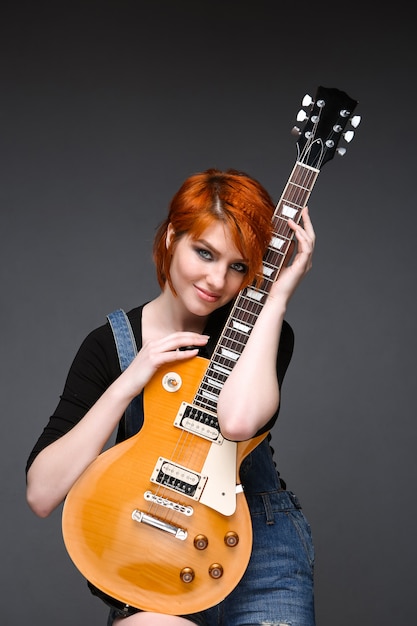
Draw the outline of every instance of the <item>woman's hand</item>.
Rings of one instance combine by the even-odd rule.
[[[297,249],[291,264],[284,266],[277,280],[272,287],[270,293],[250,335],[249,339],[243,352],[228,378],[219,396],[218,415],[222,433],[227,438],[233,440],[245,440],[255,435],[269,420],[279,405],[280,397],[276,369],[277,354],[282,325],[288,302],[299,284],[311,267],[315,240],[315,234],[307,209],[303,209],[303,225],[298,225],[290,219],[288,223],[295,234]],[[291,259],[294,245],[286,258]]]
[[[290,265],[289,263],[294,249],[294,244],[290,246],[289,252],[287,255],[287,264],[285,263],[277,280],[272,287],[270,293],[270,297],[274,298],[278,297],[283,298],[288,302],[299,284],[312,266],[312,258],[316,239],[314,229],[306,206],[302,213],[302,225],[298,225],[292,220],[288,220],[288,224],[295,234],[297,251]]]
[[[28,472],[28,481],[27,498],[29,505],[38,516],[45,517],[62,501],[76,480],[100,452],[117,425],[130,401],[139,394],[158,368],[167,363],[183,361],[196,355],[200,346],[204,346],[208,340],[208,336],[190,332],[178,332],[161,339],[151,340],[146,343],[126,370],[112,383],[81,420],[67,433],[48,446],[37,456]],[[185,349],[191,346],[197,346],[191,350]]]
[[[198,354],[198,349],[207,343],[209,336],[191,332],[176,332],[162,338],[147,341],[129,366],[121,376],[124,380],[126,394],[132,398],[139,394],[160,367],[169,363],[182,362],[194,357]]]

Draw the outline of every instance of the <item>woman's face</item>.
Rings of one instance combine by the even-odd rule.
[[[222,222],[215,221],[196,240],[187,235],[180,237],[173,247],[173,255],[170,268],[170,275],[175,292],[188,312],[200,316],[205,316],[233,299],[241,288],[247,272],[247,264],[241,253],[235,246],[226,227]],[[168,230],[167,241],[167,246],[175,235],[171,225]]]

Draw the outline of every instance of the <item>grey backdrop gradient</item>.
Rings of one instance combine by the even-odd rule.
[[[364,118],[344,158],[335,158],[323,168],[309,203],[318,239],[313,269],[291,302],[287,316],[296,333],[295,355],[284,385],[280,419],[272,434],[279,467],[290,488],[298,494],[313,531],[316,549],[317,626],[349,626],[353,623],[381,626],[415,623],[416,565],[416,430],[415,247],[416,45],[408,3],[401,0],[384,7],[365,2],[349,6],[335,2],[131,1],[76,2],[5,2],[0,21],[1,96],[0,100],[1,296],[1,534],[0,603],[1,624],[41,626],[105,625],[107,609],[88,593],[84,580],[68,558],[61,538],[60,509],[45,520],[36,519],[25,503],[24,462],[57,402],[68,368],[83,337],[117,307],[129,309],[158,293],[150,254],[153,236],[174,191],[189,174],[211,166],[243,169],[259,179],[278,200],[297,156],[291,130],[304,93],[314,94],[317,86],[338,87],[360,102],[357,111]]]

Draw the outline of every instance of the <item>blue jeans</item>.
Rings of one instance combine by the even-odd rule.
[[[279,626],[283,625],[296,626],[315,626],[314,611],[313,582],[314,553],[309,526],[302,512],[297,498],[292,492],[281,490],[247,495],[253,523],[253,552],[246,572],[239,584],[229,596],[219,604],[200,613],[182,616],[201,626]],[[118,612],[112,612],[107,626],[111,626]]]

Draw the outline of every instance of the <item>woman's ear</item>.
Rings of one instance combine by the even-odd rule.
[[[174,239],[175,235],[175,232],[171,222],[168,225],[166,237],[166,248],[169,249]]]

